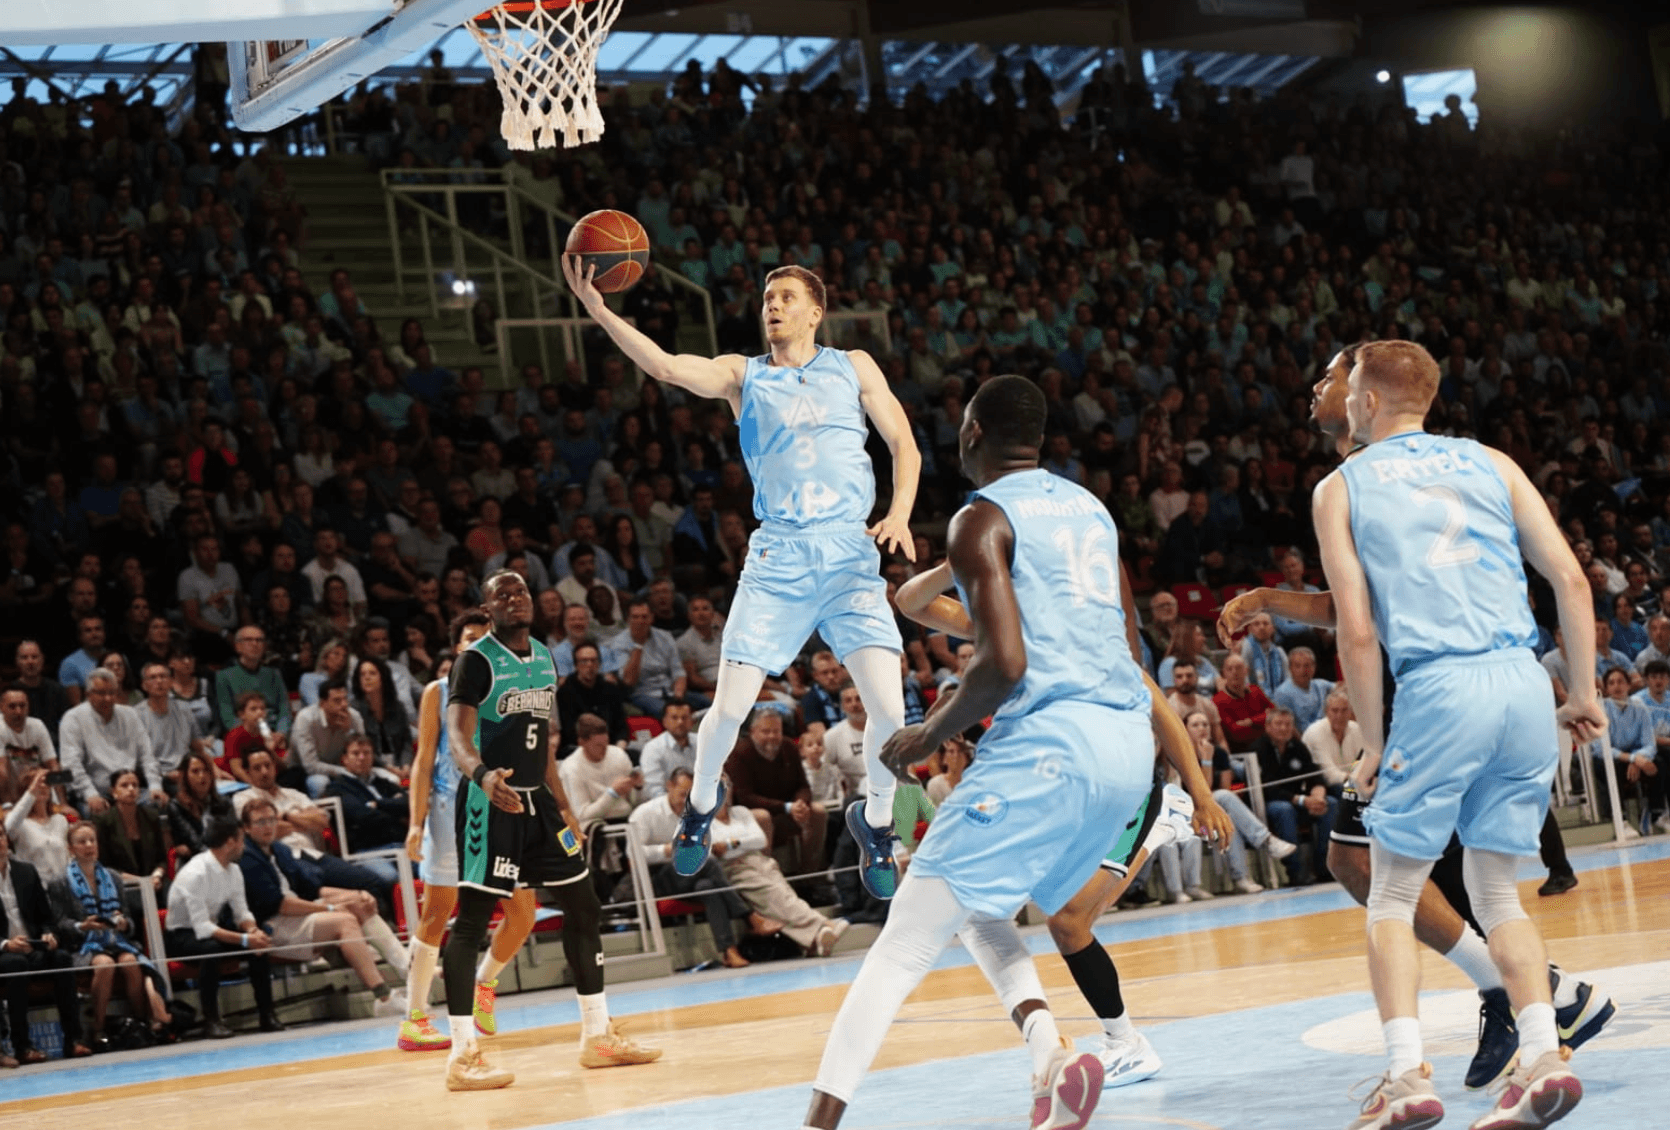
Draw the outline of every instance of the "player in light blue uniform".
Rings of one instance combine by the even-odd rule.
[[[903,689],[897,660],[903,644],[886,597],[876,543],[915,559],[908,524],[922,464],[904,412],[870,355],[818,346],[815,335],[827,302],[822,281],[801,266],[781,267],[767,275],[762,307],[763,331],[771,352],[762,357],[670,355],[607,307],[574,256],[566,256],[563,269],[576,296],[621,349],[649,375],[695,394],[727,401],[739,421],[740,445],[755,488],[756,530],[724,630],[720,673],[713,703],[699,729],[692,791],[673,843],[673,866],[682,875],[694,875],[707,860],[710,822],[718,807],[721,771],[767,674],[784,671],[814,631],[820,633],[850,673],[869,715],[862,742],[868,773],[865,806],[848,810],[848,823],[862,851],[861,879],[876,898],[892,898],[897,876],[892,847],[893,777],[880,765],[880,749],[904,721]],[[875,526],[865,527],[876,500],[873,469],[865,447],[868,418],[890,449],[894,468],[890,510]]]
[[[1584,671],[1594,662],[1587,583],[1536,489],[1510,459],[1472,441],[1431,435],[1421,429],[1440,377],[1437,363],[1414,342],[1388,341],[1363,345],[1350,375],[1346,408],[1353,440],[1368,445],[1318,486],[1315,502],[1318,535],[1337,613],[1342,667],[1366,747],[1352,780],[1372,801],[1364,819],[1371,833],[1372,884],[1368,899],[1369,965],[1388,1049],[1390,1069],[1350,1129],[1428,1128],[1444,1116],[1422,1054],[1417,1012],[1419,962],[1413,922],[1422,887],[1453,830],[1465,845],[1463,872],[1471,903],[1518,1017],[1520,1061],[1497,1107],[1472,1125],[1478,1130],[1545,1126],[1572,1109],[1583,1089],[1561,1058],[1543,941],[1521,906],[1516,885],[1517,856],[1535,855],[1558,756],[1558,726],[1587,741],[1606,726],[1592,687],[1577,687],[1557,713],[1548,679],[1530,649],[1535,638],[1521,554],[1553,585],[1572,667]],[[1383,641],[1397,681],[1397,710],[1384,742],[1380,646]]]
[[[836,1126],[899,1008],[953,936],[960,934],[1024,1035],[1033,1060],[1033,1130],[1080,1130],[1091,1117],[1103,1083],[1102,1063],[1061,1038],[1012,917],[1030,897],[1051,914],[1063,907],[1097,870],[1150,788],[1153,754],[1149,693],[1127,640],[1118,570],[1117,533],[1104,505],[1084,489],[1038,468],[1046,408],[1042,393],[1026,378],[1004,375],[982,385],[968,405],[960,437],[963,470],[979,489],[951,523],[948,551],[951,570],[975,628],[975,653],[962,679],[926,722],[901,729],[888,743],[883,761],[900,775],[968,726],[994,715],[972,767],[937,813],[880,937],[870,951],[834,1022],[804,1126],[827,1130]]]

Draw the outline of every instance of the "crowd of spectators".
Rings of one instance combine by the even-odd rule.
[[[1330,634],[1265,617],[1226,656],[1176,592],[1259,582],[1313,590],[1310,490],[1338,458],[1307,426],[1310,385],[1341,344],[1376,335],[1418,339],[1444,366],[1430,427],[1498,445],[1531,472],[1590,573],[1614,745],[1625,789],[1662,811],[1670,706],[1670,394],[1664,345],[1670,264],[1664,136],[1587,127],[1541,132],[1447,114],[1422,124],[1400,105],[1284,91],[1266,102],[1183,78],[1164,105],[1119,68],[1097,73],[1064,126],[1042,71],[900,100],[746,77],[694,69],[640,103],[613,91],[602,143],[569,153],[510,157],[497,136],[497,95],[436,70],[426,82],[357,90],[343,108],[374,161],[411,168],[504,168],[528,191],[570,212],[619,206],[641,218],[662,260],[713,295],[723,349],[757,350],[763,273],[798,262],[826,280],[831,311],[872,314],[868,338],[924,452],[916,562],[886,560],[890,583],[934,562],[944,521],[963,497],[955,444],[964,403],[985,376],[1015,370],[1036,379],[1050,403],[1044,466],[1100,496],[1121,525],[1121,552],[1147,602],[1143,646],[1220,787],[1240,789],[1247,754],[1270,785],[1227,860],[1230,882],[1251,891],[1247,846],[1284,860],[1290,882],[1319,877],[1340,781],[1360,738],[1335,687]],[[7,674],[0,785],[11,854],[51,882],[70,873],[73,823],[92,822],[101,866],[164,891],[185,857],[205,895],[169,921],[181,954],[250,943],[229,866],[284,858],[264,880],[270,914],[351,890],[386,908],[391,876],[332,852],[320,797],[337,796],[356,847],[395,844],[420,688],[446,671],[445,626],[499,567],[527,577],[556,662],[564,778],[589,822],[642,821],[652,846],[693,757],[691,722],[715,687],[722,624],[753,526],[750,485],[728,411],[636,376],[607,350],[556,375],[522,365],[517,388],[490,390],[479,368],[450,368],[414,318],[395,326],[359,298],[350,271],[306,268],[307,212],[268,149],[237,148],[210,105],[170,133],[162,109],[113,88],[79,105],[34,102],[18,84],[0,110],[0,502],[7,567],[0,588]],[[806,917],[780,867],[814,876],[840,855],[840,809],[862,793],[862,702],[815,639],[805,662],[771,681],[729,765],[735,798],[706,888],[710,919],[743,919],[825,954],[846,922],[875,913],[858,894],[801,889],[841,905],[843,918]],[[903,681],[913,721],[960,674],[969,646],[904,622]],[[907,849],[973,754],[952,742],[921,795],[902,789],[896,821]],[[687,308],[654,273],[623,299],[641,328],[669,347]],[[330,940],[378,939],[359,900],[329,923]],[[1185,854],[1159,861],[1173,896],[1207,893]],[[1542,649],[1558,694],[1571,684],[1549,623]],[[883,495],[890,480],[885,446],[871,444]],[[30,932],[51,933],[31,895]],[[241,825],[219,797],[234,781]]]

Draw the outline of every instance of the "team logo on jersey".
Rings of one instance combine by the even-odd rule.
[[[541,717],[549,718],[554,710],[555,694],[555,687],[541,687],[509,690],[499,696],[496,706],[496,712],[500,718],[506,718],[513,714],[526,713]]]
[[[1380,770],[1380,776],[1394,783],[1401,783],[1408,777],[1409,762],[1405,753],[1399,747],[1387,751],[1384,763]]]
[[[798,396],[783,414],[782,420],[785,427],[793,429],[821,427],[825,421],[827,413],[826,407],[811,396]]]
[[[964,809],[964,816],[971,822],[983,827],[992,827],[1003,820],[1007,812],[1009,805],[1007,800],[993,793],[986,793],[980,795]]]

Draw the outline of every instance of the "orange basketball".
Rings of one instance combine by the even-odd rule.
[[[604,208],[581,217],[569,233],[565,247],[567,253],[581,256],[585,267],[595,266],[594,284],[601,293],[620,293],[635,285],[649,268],[650,246],[646,231],[634,217],[621,211]]]

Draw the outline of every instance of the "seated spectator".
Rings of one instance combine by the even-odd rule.
[[[90,672],[99,667],[106,650],[105,644],[106,632],[104,618],[94,613],[86,613],[77,617],[75,624],[79,648],[64,658],[59,666],[58,679],[71,706],[78,704],[83,700],[85,679]]]
[[[1211,721],[1203,711],[1192,711],[1184,720],[1203,771],[1214,787],[1214,798],[1230,817],[1238,834],[1227,844],[1213,846],[1225,855],[1232,886],[1241,893],[1258,893],[1265,888],[1250,877],[1246,854],[1246,848],[1265,851],[1279,861],[1295,851],[1295,847],[1273,835],[1232,789],[1235,773],[1228,750],[1211,742]]]
[[[40,720],[52,738],[57,741],[61,718],[76,703],[71,701],[65,688],[57,681],[46,676],[44,654],[39,642],[25,639],[18,644],[14,653],[14,660],[18,673],[16,681],[13,685],[23,690],[28,699],[30,715]]]
[[[400,847],[404,841],[409,815],[409,798],[396,777],[375,767],[373,743],[365,734],[354,734],[348,738],[341,756],[342,771],[331,779],[327,794],[341,799],[350,846],[344,849],[360,852]]]
[[[1288,676],[1270,696],[1274,704],[1294,713],[1296,726],[1302,733],[1323,715],[1325,702],[1334,685],[1331,681],[1315,678],[1316,656],[1309,647],[1295,647],[1288,657]]]
[[[589,612],[583,604],[568,604],[563,609],[561,620],[563,637],[549,645],[559,678],[565,679],[574,674],[575,668],[573,654],[576,647],[583,643],[598,643],[593,636]],[[611,647],[606,654],[600,649],[601,670],[604,675],[616,676],[623,657]]]
[[[169,833],[176,857],[183,860],[204,850],[203,837],[209,820],[216,816],[232,815],[232,805],[219,791],[217,769],[207,749],[194,749],[186,756],[177,788],[168,805],[166,816]]]
[[[1645,619],[1638,609],[1635,599],[1625,592],[1611,598],[1612,613],[1610,623],[1615,649],[1624,655],[1637,656],[1650,645],[1645,626]]]
[[[54,742],[45,724],[39,719],[31,716],[29,697],[24,688],[14,684],[0,691],[0,807],[13,803],[23,794],[25,778],[36,769],[52,771],[60,767]],[[57,792],[61,799],[64,791],[60,788]]]
[[[177,788],[185,758],[193,751],[207,749],[207,744],[194,716],[185,704],[175,699],[171,692],[172,674],[165,663],[150,663],[144,668],[142,682],[144,700],[134,708],[144,727],[166,791],[171,793]]]
[[[676,644],[671,634],[653,626],[653,617],[648,600],[637,598],[629,603],[627,611],[627,629],[607,642],[608,649],[615,652],[620,681],[630,703],[638,713],[658,718],[668,699],[686,697],[686,679]],[[705,706],[709,703],[704,699],[695,705]]]
[[[1646,646],[1635,654],[1634,666],[1637,673],[1645,678],[1647,665],[1654,661],[1670,661],[1670,615],[1660,613],[1649,618],[1645,626],[1648,642]]]
[[[1217,708],[1231,752],[1248,752],[1264,733],[1266,715],[1272,705],[1263,690],[1248,681],[1248,664],[1240,655],[1232,653],[1224,661],[1221,688],[1211,701]]]
[[[197,675],[195,656],[182,644],[171,652],[169,663],[171,678],[170,691],[171,697],[183,704],[192,713],[200,731],[207,735],[221,733],[218,713],[215,707],[210,679]]]
[[[113,772],[109,783],[112,805],[92,821],[98,835],[100,860],[127,880],[148,883],[159,892],[165,882],[172,843],[161,808],[140,804],[145,786],[138,772],[129,768]]]
[[[321,683],[317,702],[298,711],[290,734],[291,744],[306,780],[307,791],[314,797],[322,796],[333,778],[343,773],[342,754],[351,736],[366,733],[362,716],[351,706],[346,682],[338,676]]]
[[[5,814],[5,825],[13,846],[13,854],[34,866],[39,873],[49,876],[62,874],[70,862],[66,836],[71,826],[68,818],[76,814],[74,808],[53,803],[53,790],[48,783],[48,769],[31,769],[21,777],[21,794]]]
[[[810,667],[814,685],[800,698],[802,716],[806,725],[822,724],[827,727],[838,725],[844,716],[840,708],[840,688],[850,681],[844,668],[831,651],[823,650],[812,655]]]
[[[117,770],[141,770],[146,781],[157,783],[151,789],[151,802],[163,805],[167,798],[161,787],[161,776],[143,724],[134,708],[117,703],[118,682],[110,670],[96,667],[87,677],[87,700],[69,711],[60,725],[60,756],[64,769],[72,773],[71,787],[85,815],[96,816],[108,810],[110,797],[106,789]]]
[[[823,739],[823,760],[839,774],[841,795],[836,811],[843,811],[852,798],[866,796],[867,768],[863,753],[863,736],[867,721],[867,713],[855,685],[848,679],[839,689],[838,700],[843,717],[839,723],[827,729]]]
[[[648,865],[655,894],[659,897],[684,897],[702,904],[721,964],[731,969],[752,964],[737,950],[734,921],[746,918],[752,934],[769,935],[783,931],[782,925],[752,910],[732,887],[722,864],[730,846],[715,840],[712,853],[702,868],[694,876],[682,876],[671,866],[672,844],[692,783],[691,769],[681,765],[672,767],[665,780],[665,791],[635,808],[628,820],[631,832]]]
[[[554,586],[569,605],[588,606],[591,590],[601,583],[598,567],[598,550],[585,542],[577,542],[556,552],[553,561],[553,572],[561,577]],[[610,601],[604,612],[608,623],[619,623],[622,618],[618,595],[604,584]],[[603,622],[595,611],[592,616],[592,629],[595,633]]]
[[[622,690],[618,684],[601,676],[601,650],[595,643],[585,642],[574,649],[575,673],[561,682],[557,690],[556,701],[560,724],[561,750],[571,750],[578,744],[577,721],[582,714],[591,714],[603,719],[607,726],[611,742],[624,745],[629,736]]]
[[[205,850],[193,857],[177,873],[168,898],[168,929],[165,937],[168,956],[176,960],[207,959],[195,962],[194,971],[204,1025],[204,1037],[223,1040],[235,1034],[220,1018],[218,990],[226,959],[244,958],[257,1007],[261,1032],[283,1031],[274,1008],[268,952],[273,946],[271,937],[259,927],[246,902],[243,874],[237,863],[244,851],[244,838],[239,822],[229,817],[212,818],[203,837]]]
[[[782,715],[768,708],[756,707],[748,719],[747,734],[728,758],[725,770],[735,785],[734,803],[750,810],[767,837],[767,850],[797,846],[801,870],[814,871],[824,868],[823,849],[828,820],[824,809],[811,801],[811,790],[800,758],[785,748]]]
[[[1363,751],[1363,741],[1358,723],[1352,718],[1349,699],[1342,687],[1328,696],[1324,715],[1303,730],[1302,739],[1317,766],[1321,769],[1324,781],[1331,793],[1338,794]]]
[[[274,959],[304,963],[319,957],[340,957],[375,995],[374,1016],[404,1015],[406,1005],[403,992],[391,988],[381,976],[369,937],[386,936],[380,949],[403,977],[406,963],[400,944],[376,912],[376,902],[363,891],[331,891],[317,886],[278,837],[279,820],[274,805],[262,798],[247,804],[241,818],[245,846],[238,860],[250,912],[272,939]]]
[[[346,582],[339,575],[325,578],[321,599],[314,609],[314,614],[309,626],[309,632],[319,639],[347,638],[357,633],[363,624],[365,616],[356,610],[350,601]]]
[[[1150,868],[1158,868],[1164,893],[1162,901],[1168,904],[1185,904],[1195,901],[1211,900],[1216,896],[1202,885],[1203,846],[1198,838],[1192,837],[1181,842],[1168,843],[1152,854],[1149,862],[1139,874],[1135,885],[1145,885]]]
[[[319,645],[314,670],[301,676],[298,686],[303,703],[310,706],[319,703],[321,686],[328,681],[338,679],[346,689],[348,681],[348,666],[350,655],[346,640],[339,637],[327,637]]]
[[[1290,843],[1302,844],[1299,835],[1302,820],[1311,830],[1311,881],[1324,881],[1328,875],[1325,862],[1329,839],[1337,813],[1338,799],[1328,794],[1323,778],[1308,749],[1295,732],[1291,714],[1278,708],[1268,712],[1265,734],[1254,745],[1264,787],[1266,821],[1273,834]],[[1301,885],[1303,860],[1297,851],[1284,860],[1291,884]]]
[[[698,594],[690,597],[686,610],[690,626],[676,639],[686,678],[687,696],[691,691],[710,698],[715,693],[721,658],[722,628],[712,602],[708,597]]]
[[[1289,655],[1275,642],[1275,625],[1269,614],[1260,612],[1248,622],[1247,633],[1240,646],[1240,654],[1249,666],[1249,682],[1269,696],[1288,679]]]
[[[1218,709],[1211,697],[1197,692],[1197,669],[1194,662],[1179,660],[1173,668],[1173,686],[1167,696],[1167,701],[1180,718],[1186,718],[1189,713],[1198,710],[1206,714],[1212,722],[1214,744],[1227,746],[1227,740],[1224,734]]]
[[[1646,686],[1635,693],[1634,698],[1646,708],[1652,717],[1658,760],[1661,765],[1670,765],[1670,664],[1663,660],[1656,660],[1649,663],[1641,672],[1645,678]]]
[[[387,666],[393,687],[409,717],[414,715],[422,690],[406,668],[392,662],[393,642],[389,622],[379,617],[370,617],[363,622],[353,642],[354,665],[357,670],[357,662],[369,659],[378,661]]]
[[[222,732],[230,731],[240,723],[242,696],[250,692],[258,692],[266,705],[265,716],[275,731],[287,732],[292,724],[288,691],[279,670],[264,665],[267,646],[265,632],[257,626],[248,625],[239,629],[234,637],[236,661],[215,674],[216,703]]]
[[[1631,697],[1630,672],[1622,667],[1612,667],[1603,678],[1604,705],[1609,727],[1607,733],[1590,744],[1590,753],[1594,761],[1602,818],[1611,818],[1610,791],[1604,784],[1608,760],[1613,761],[1621,796],[1627,796],[1633,787],[1640,787],[1647,801],[1642,816],[1642,824],[1651,824],[1653,812],[1664,813],[1666,792],[1664,776],[1657,758],[1657,745],[1652,714],[1644,704]],[[1670,825],[1670,813],[1660,816],[1660,823]]]
[[[400,769],[410,764],[414,747],[414,734],[411,723],[413,712],[397,689],[389,664],[381,658],[361,657],[354,668],[352,705],[365,726],[363,732],[372,742],[377,764],[386,769]]]
[[[241,693],[236,705],[237,725],[227,731],[223,744],[221,767],[236,779],[247,784],[250,780],[247,768],[248,755],[255,750],[266,750],[279,765],[279,777],[288,788],[306,783],[303,770],[288,753],[288,740],[284,734],[273,729],[267,722],[267,704],[260,692],[251,690]]]
[[[739,794],[735,786],[726,789],[711,829],[714,854],[720,858],[727,880],[750,906],[772,924],[781,923],[781,932],[802,947],[808,956],[829,956],[840,937],[851,925],[845,918],[826,918],[795,893],[770,853],[768,836],[751,809],[741,802],[733,805],[731,799]],[[785,758],[798,766],[798,758]]]
[[[279,833],[310,880],[322,887],[369,892],[377,898],[379,905],[392,905],[393,887],[397,880],[397,870],[392,862],[380,860],[363,863],[351,863],[327,852],[324,832],[330,824],[330,816],[300,791],[278,785],[276,763],[269,752],[257,749],[251,752],[246,761],[250,788],[233,794],[234,809],[240,817],[244,806],[261,796],[273,803],[279,814]]]
[[[158,977],[137,943],[138,925],[125,914],[121,880],[99,861],[99,838],[93,826],[78,824],[66,834],[72,860],[63,875],[49,884],[48,893],[56,920],[56,931],[72,954],[75,968],[90,968],[93,1005],[93,1050],[110,1050],[107,1008],[119,972],[132,1021],[147,1025],[151,1041],[163,1040],[172,1018],[153,980]]]
[[[241,581],[233,566],[222,559],[220,543],[214,533],[205,531],[197,536],[192,543],[193,555],[191,564],[177,575],[176,591],[185,627],[190,635],[194,649],[211,662],[223,662],[229,653],[226,640],[248,616]]]
[[[695,761],[695,743],[692,736],[693,711],[688,701],[680,698],[670,698],[661,712],[662,732],[644,745],[639,758],[644,778],[643,790],[646,799],[664,795],[667,790],[666,783],[674,768],[682,768],[693,772]]]
[[[1174,685],[1173,669],[1178,664],[1186,662],[1195,666],[1198,689],[1209,696],[1216,690],[1219,674],[1205,654],[1206,637],[1199,621],[1181,617],[1176,623],[1169,644],[1159,664],[1156,681],[1164,689],[1171,689]]]
[[[620,747],[609,744],[608,724],[595,715],[583,714],[576,720],[577,750],[559,763],[559,775],[572,812],[587,835],[587,855],[600,896],[608,894],[625,865],[611,839],[589,834],[599,824],[624,822],[642,801],[643,774]]]
[[[1282,646],[1289,648],[1302,645],[1318,649],[1331,649],[1333,633],[1323,629],[1315,629],[1301,622],[1280,617],[1273,617],[1278,641]],[[1279,566],[1283,578],[1274,588],[1299,593],[1318,593],[1320,589],[1304,581],[1305,559],[1302,553],[1295,549],[1289,551],[1281,560]]]
[[[946,799],[961,781],[964,774],[973,763],[975,746],[965,738],[957,737],[943,742],[938,755],[938,771],[931,776],[926,787],[928,797],[936,806],[943,805]]]
[[[79,1058],[92,1054],[84,1041],[75,978],[59,972],[72,968],[73,958],[64,938],[60,938],[45,886],[36,867],[12,855],[10,840],[4,828],[0,828],[0,940],[0,993],[5,997],[15,1063],[10,1065],[44,1063],[47,1055],[31,1043],[29,1019],[31,988],[37,985],[50,991],[55,1003],[67,1058]],[[36,948],[31,939],[43,942],[43,948]]]

